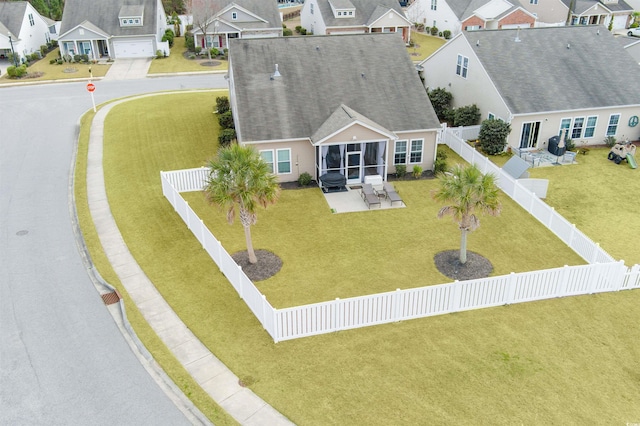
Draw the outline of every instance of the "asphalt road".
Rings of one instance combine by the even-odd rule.
[[[165,392],[147,371],[127,342],[99,295],[86,269],[76,243],[71,217],[69,195],[70,177],[80,116],[93,106],[85,87],[86,81],[22,86],[0,87],[0,425],[64,424],[119,425],[176,425],[193,423],[174,403],[175,398]],[[195,88],[223,88],[227,85],[222,75],[168,77],[121,81],[96,81],[95,99],[97,104],[109,99],[149,92]]]

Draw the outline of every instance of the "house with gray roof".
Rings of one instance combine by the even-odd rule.
[[[506,0],[415,0],[406,10],[407,17],[413,22],[421,23],[429,27],[436,27],[439,32],[449,30],[453,36],[461,31],[491,29],[533,28],[536,23],[536,16],[526,10],[517,2],[510,2]]]
[[[369,33],[395,33],[401,36],[406,45],[410,40],[410,29],[412,24],[406,17],[402,8],[397,0],[306,0],[301,11],[301,25],[313,34],[318,35],[356,34]]]
[[[631,21],[631,13],[635,9],[624,0],[519,0],[522,7],[538,17],[539,26],[576,25],[601,25],[608,27],[611,21],[613,30],[619,30],[627,28]]]
[[[410,171],[415,164],[426,170],[433,170],[437,132],[440,126],[423,85],[401,39],[392,33],[350,35],[231,40],[229,52],[229,77],[230,99],[238,143],[255,147],[272,167],[281,182],[295,181],[306,171],[320,183],[325,175],[340,175],[350,184],[362,183],[368,175],[387,177],[400,164]]]
[[[193,3],[193,32],[195,45],[205,49],[214,47],[220,50],[228,47],[230,39],[236,39],[270,37],[277,37],[283,35],[282,21],[276,0],[216,0],[212,2],[201,1]]]
[[[75,56],[81,54],[88,55],[91,60],[97,60],[101,58],[150,58],[155,56],[158,50],[170,55],[168,42],[161,41],[168,26],[165,12],[161,0],[103,0],[99,1],[83,0],[66,0],[58,39],[61,55]]]
[[[618,36],[617,39],[627,52],[631,55],[634,60],[640,64],[640,38],[629,36]]]
[[[426,87],[433,88],[441,87],[452,93],[454,107],[475,104],[479,107],[484,118],[498,118],[511,123],[511,132],[507,143],[514,148],[546,150],[551,137],[563,134],[574,141],[577,146],[602,144],[605,137],[640,139],[640,128],[636,125],[640,110],[640,67],[614,36],[602,26],[569,26],[514,30],[462,32],[421,63]]]
[[[26,1],[4,2],[0,2],[0,58],[7,58],[12,51],[17,55],[19,61],[22,62],[26,55],[32,54],[35,52],[40,52],[40,47],[49,43],[52,39],[49,29],[49,25],[45,18],[41,16],[31,4]]]

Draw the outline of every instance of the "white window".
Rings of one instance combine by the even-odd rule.
[[[571,127],[572,118],[563,118],[561,121],[559,132],[559,136],[560,136],[564,133],[566,140],[568,137],[568,132]]]
[[[349,16],[353,16],[353,11],[350,11],[348,12]]]
[[[410,163],[422,163],[423,141],[422,139],[417,139],[419,140],[412,140],[411,143],[410,159]]]
[[[278,149],[276,150],[264,150],[259,152],[264,161],[268,164],[270,169],[272,173],[279,174],[291,174],[291,149]],[[274,160],[274,153],[275,155],[275,163]]]
[[[232,12],[232,20],[237,20],[237,12]]]
[[[312,3],[310,3],[310,14],[314,14],[314,4]]]
[[[587,119],[584,133],[584,137],[586,138],[590,138],[594,136],[597,123],[597,116],[589,116]]]
[[[608,125],[607,130],[606,136],[615,136],[620,117],[620,114],[612,114],[610,117]]]
[[[578,139],[582,137],[582,132],[584,124],[584,117],[578,117],[574,119],[574,121],[571,136],[572,139]]]
[[[342,16],[342,12],[340,11],[338,11],[337,14],[338,16]]]
[[[468,58],[464,56],[459,54],[457,58],[456,74],[464,78],[468,77],[467,76],[468,70]]]
[[[407,156],[407,140],[400,140],[395,142],[394,160],[394,164],[406,164]]]
[[[530,0],[530,4],[535,5],[539,4],[538,3],[538,0]]]
[[[431,10],[436,11],[437,9],[437,0],[431,0]]]
[[[488,115],[488,119],[492,120],[495,119],[495,115],[493,113],[489,112]]]
[[[34,17],[33,19],[33,14],[28,14],[28,18],[29,20],[30,26],[34,26],[35,24]]]

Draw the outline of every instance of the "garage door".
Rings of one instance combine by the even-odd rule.
[[[142,41],[130,42],[120,41],[118,42],[114,42],[115,58],[148,58],[154,56],[153,47],[152,41]]]
[[[507,24],[502,26],[501,28],[504,29],[509,29],[526,28],[530,28],[530,24],[526,23],[522,23],[524,24]]]

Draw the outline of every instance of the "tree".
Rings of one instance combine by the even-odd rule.
[[[510,124],[500,119],[487,119],[482,122],[479,134],[479,143],[482,150],[489,155],[494,155],[503,151],[506,145],[508,136],[511,130]]]
[[[256,209],[260,205],[266,208],[270,204],[275,203],[279,195],[279,186],[277,180],[277,176],[272,173],[269,166],[262,158],[259,153],[249,146],[241,146],[237,144],[233,144],[228,147],[219,149],[218,157],[209,162],[209,174],[206,182],[205,193],[209,203],[217,205],[227,213],[228,223],[233,224],[237,211],[244,230],[248,254],[250,263],[255,264],[257,259],[253,248],[250,227],[257,223]]]
[[[442,121],[446,121],[446,113],[450,110],[453,97],[453,95],[445,89],[439,87],[428,91],[428,95],[435,112],[438,118]]]
[[[185,2],[185,7],[190,8],[192,13],[194,26],[200,30],[205,41],[203,48],[207,50],[208,59],[211,60],[210,46],[207,45],[206,40],[208,30],[213,24],[214,28],[214,34],[217,34],[217,22],[215,18],[217,14],[222,8],[221,0],[192,0],[189,2]]]
[[[491,174],[483,175],[476,165],[469,165],[465,167],[457,164],[450,172],[440,175],[440,188],[432,193],[433,198],[438,201],[451,204],[440,209],[437,215],[438,219],[450,214],[459,226],[461,233],[460,254],[459,259],[461,264],[465,264],[467,260],[467,233],[476,230],[481,224],[475,213],[477,211],[496,216],[501,213],[501,204],[498,198],[499,190],[495,184],[495,177]]]

